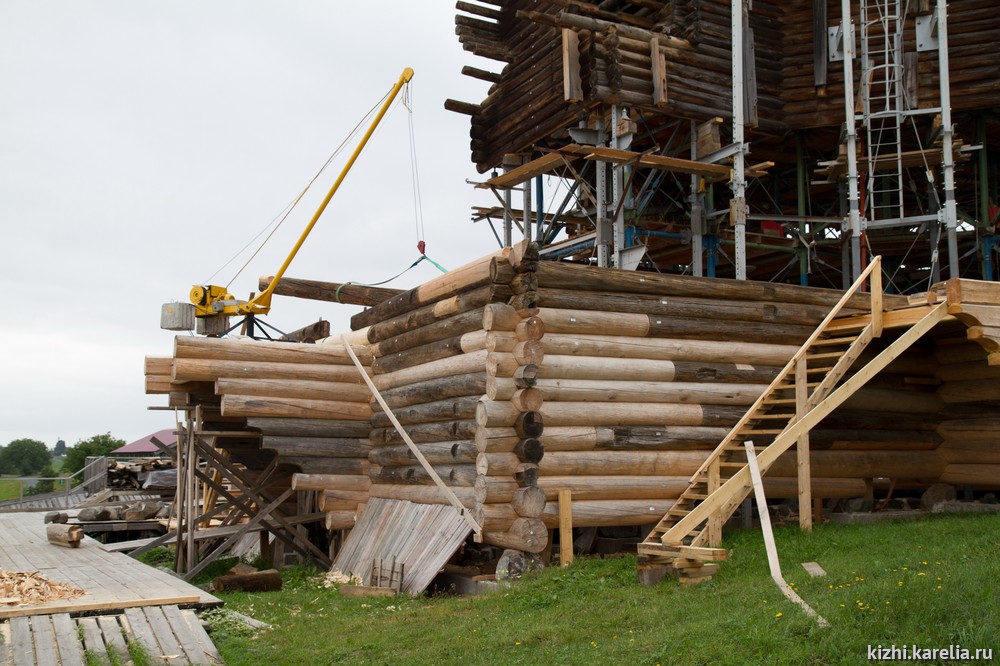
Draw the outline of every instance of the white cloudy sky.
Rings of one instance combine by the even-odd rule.
[[[108,431],[128,442],[173,424],[172,413],[145,409],[166,399],[143,394],[143,357],[170,354],[173,334],[159,329],[160,304],[186,298],[191,285],[203,282],[271,220],[296,195],[359,119],[382,97],[406,65],[414,68],[413,105],[428,255],[451,268],[494,249],[496,243],[488,228],[469,222],[469,206],[492,201],[464,182],[477,176],[468,156],[468,118],[442,110],[445,97],[479,102],[486,85],[459,74],[463,63],[496,68],[463,51],[454,34],[452,0],[345,3],[301,0],[1,0],[0,5],[0,262],[5,286],[0,307],[0,445],[20,437],[69,442]],[[406,110],[397,106],[380,129],[287,275],[332,281],[376,281],[395,275],[417,257]],[[231,288],[243,298],[256,288],[256,276],[274,273],[339,169],[339,164],[317,184],[318,195],[297,211]],[[286,331],[324,317],[344,331],[355,308],[276,297],[270,321]],[[409,288],[438,274],[426,262],[390,287]],[[226,284],[235,271],[229,267],[215,281]]]

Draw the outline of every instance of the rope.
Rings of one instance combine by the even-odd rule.
[[[378,282],[372,283],[363,283],[350,281],[340,284],[335,292],[336,302],[341,303],[340,297],[340,293],[343,287],[350,285],[370,287],[374,287],[386,284],[395,280],[414,268],[422,262],[426,260],[443,273],[448,273],[446,269],[422,252],[421,256],[405,269],[394,276]],[[417,247],[423,252],[424,243],[421,240]]]
[[[268,228],[274,226],[254,252],[226,285],[227,289],[259,253],[286,219],[320,176],[340,153],[351,139],[356,136],[360,129],[384,101],[388,95],[386,92],[358,122],[348,135],[339,144],[304,188],[294,199],[242,248],[205,281],[205,285],[209,283],[223,270],[233,262],[266,232]]]

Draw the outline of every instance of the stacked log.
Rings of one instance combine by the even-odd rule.
[[[988,352],[977,338],[977,342],[960,342],[939,348],[935,354],[940,364],[935,375],[942,381],[937,393],[948,406],[951,418],[942,422],[937,430],[943,441],[939,450],[946,464],[940,482],[994,491],[1000,490],[1000,421],[994,415],[1000,400],[1000,366],[988,364]],[[958,316],[982,327],[982,320],[989,320],[987,311],[976,313],[980,316],[973,322],[965,312],[959,312]],[[982,301],[971,295],[963,301],[962,309],[973,310],[967,303]],[[995,306],[985,306],[997,312],[995,318],[1000,318],[1000,309]]]
[[[358,478],[367,483],[371,410],[369,406],[370,392],[339,339],[328,339],[316,344],[261,342],[252,340],[185,337],[176,337],[172,366],[174,381],[214,382],[214,393],[219,397],[221,417],[242,420],[242,428],[260,433],[258,449],[278,457],[278,463],[293,466],[325,479],[330,484],[316,490],[319,510],[327,512],[327,524],[330,529],[342,529],[352,526],[357,506],[367,500],[366,488],[359,488]],[[366,345],[352,343],[352,348],[364,365],[371,365],[371,354]],[[220,438],[219,445],[229,447],[233,442]]]
[[[475,261],[353,317],[353,327],[366,327],[371,352],[373,381],[385,401],[438,476],[470,510],[482,518],[485,512],[476,496],[478,478],[501,475],[504,480],[525,479],[517,504],[520,509],[517,525],[496,529],[487,521],[484,541],[536,552],[544,547],[547,535],[537,516],[542,506],[528,506],[528,498],[540,496],[534,483],[540,450],[536,441],[538,396],[531,387],[534,363],[540,359],[541,324],[529,309],[518,310],[508,303],[517,291],[523,297],[530,289],[537,248],[524,243]],[[370,496],[430,503],[447,503],[447,497],[413,455],[378,404],[372,401]],[[492,455],[523,457],[519,464],[490,469]]]

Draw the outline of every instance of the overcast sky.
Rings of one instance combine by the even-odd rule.
[[[454,33],[453,0],[364,2],[228,0],[0,0],[0,259],[5,283],[0,311],[0,445],[21,437],[70,443],[107,431],[129,442],[174,423],[172,412],[146,410],[167,398],[143,395],[143,356],[171,354],[173,334],[158,328],[161,304],[186,298],[192,284],[203,283],[266,225],[297,195],[336,147],[408,66],[415,70],[412,94],[427,255],[450,268],[491,251],[497,244],[488,228],[469,221],[469,206],[493,202],[464,181],[479,178],[469,158],[468,118],[442,109],[445,98],[479,102],[487,85],[460,75],[462,64],[499,69],[463,51]],[[407,111],[396,105],[290,269],[288,276],[334,281],[375,282],[396,274],[417,258]],[[297,209],[231,288],[244,299],[256,288],[257,276],[275,272],[339,170],[343,158],[317,182],[315,195]],[[276,297],[269,321],[288,331],[326,317],[339,332],[358,308]],[[409,288],[438,274],[426,261],[390,287]],[[237,270],[230,266],[213,281],[225,285]]]

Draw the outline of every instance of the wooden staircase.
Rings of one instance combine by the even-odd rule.
[[[883,314],[880,257],[876,257],[785,367],[691,478],[690,485],[638,548],[640,568],[672,564],[679,572],[682,582],[698,582],[709,579],[719,566],[708,562],[726,560],[726,551],[720,548],[723,524],[753,491],[744,442],[753,442],[762,475],[791,446],[799,445],[799,487],[809,489],[808,434],[810,430],[947,315],[945,303],[923,305]],[[881,336],[884,328],[907,329],[894,342],[846,381],[841,381],[874,338]],[[871,313],[840,315],[843,307],[871,276]]]

